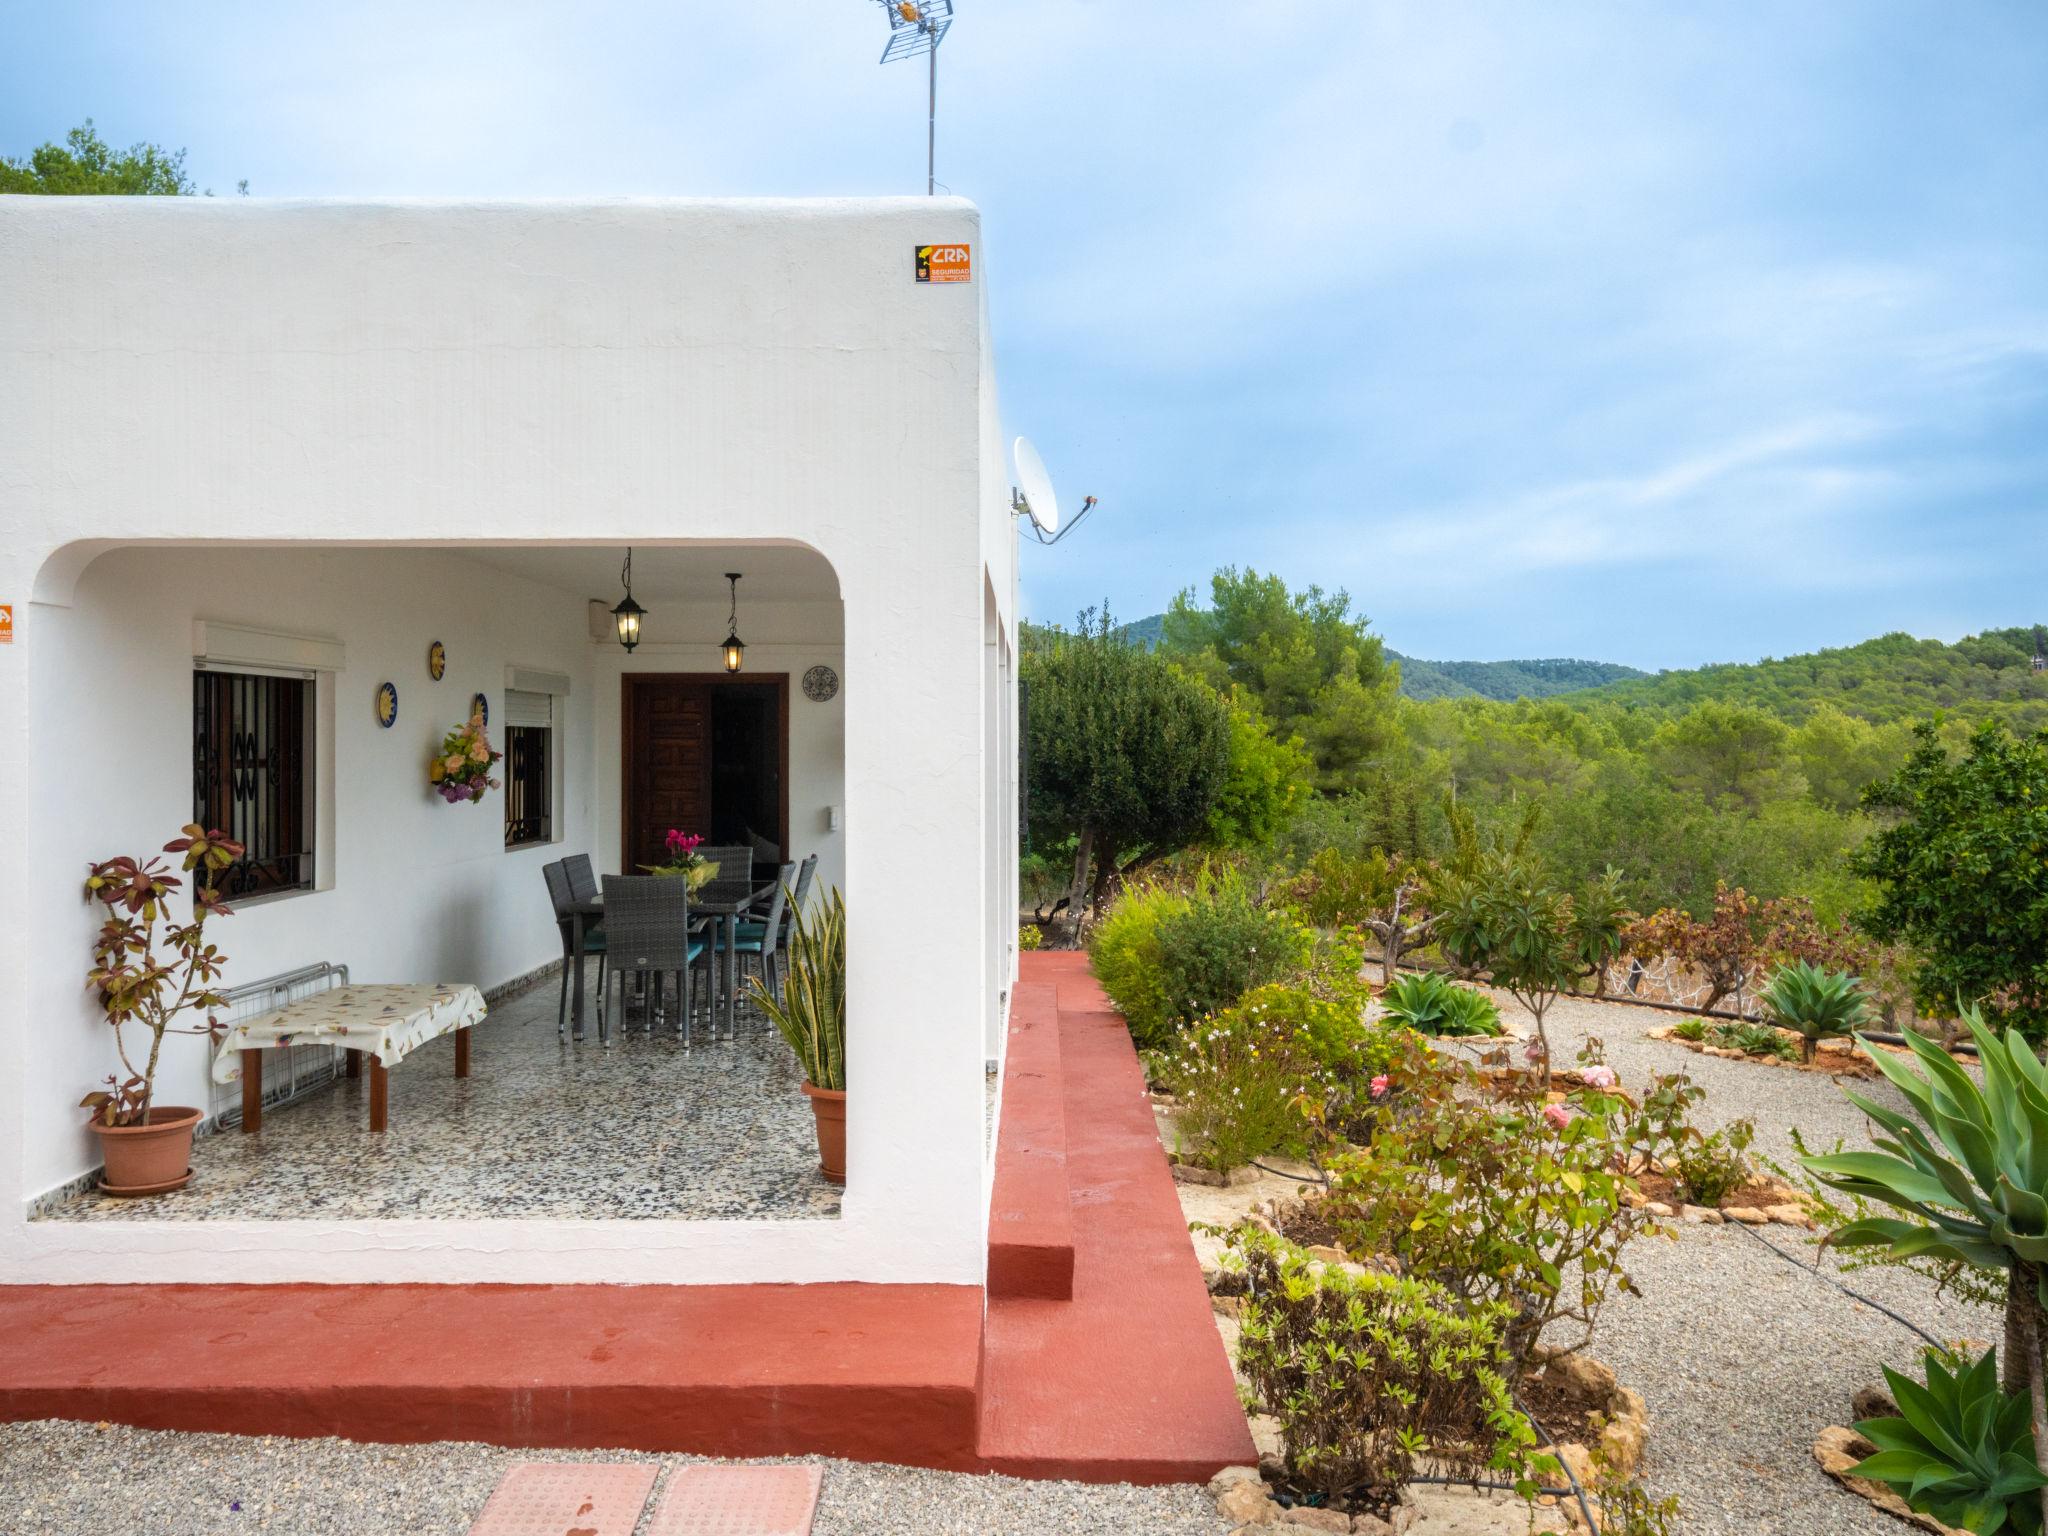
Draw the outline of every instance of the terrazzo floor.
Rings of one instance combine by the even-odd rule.
[[[91,1191],[74,1196],[37,1219],[91,1221],[358,1219],[831,1219],[839,1215],[841,1191],[819,1175],[813,1121],[794,1056],[766,1021],[742,1011],[736,1039],[707,1043],[701,1022],[690,1050],[664,1024],[648,1034],[637,1009],[608,1049],[597,1042],[594,1017],[581,1044],[557,1036],[555,983],[549,982],[493,1005],[489,1018],[473,1030],[471,1078],[453,1077],[453,1037],[428,1042],[389,1074],[389,1130],[380,1136],[366,1131],[368,1079],[338,1081],[301,1102],[267,1112],[261,1133],[204,1135],[194,1145],[192,1182],[182,1191],[143,1200],[116,1200]]]

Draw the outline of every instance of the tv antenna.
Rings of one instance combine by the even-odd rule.
[[[1078,513],[1062,527],[1057,497],[1040,455],[1028,438],[1020,436],[1014,441],[1012,453],[1018,479],[1012,497],[1013,512],[1024,517],[1035,539],[1043,545],[1054,545],[1080,525],[1097,504],[1096,496],[1086,496]]]
[[[936,63],[939,47],[953,20],[953,0],[877,0],[889,18],[891,33],[879,62],[884,63],[924,56],[928,59],[928,196],[935,194]]]

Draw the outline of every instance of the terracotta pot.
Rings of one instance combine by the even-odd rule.
[[[177,1106],[152,1106],[145,1125],[110,1127],[94,1121],[90,1127],[100,1139],[105,1168],[99,1185],[104,1192],[119,1196],[150,1195],[180,1188],[191,1179],[190,1154],[194,1131],[202,1116],[200,1109]]]
[[[802,1091],[812,1102],[820,1157],[820,1171],[831,1182],[841,1184],[845,1183],[845,1092],[817,1088],[807,1082],[802,1085]]]

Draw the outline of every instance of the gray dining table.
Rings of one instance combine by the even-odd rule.
[[[714,918],[723,955],[715,952],[712,970],[715,978],[712,1014],[713,1038],[717,1038],[719,1011],[723,1010],[728,1038],[736,1034],[737,998],[737,927],[739,920],[772,895],[775,883],[756,884],[751,880],[712,880],[689,895],[690,916]],[[603,916],[602,894],[569,905],[572,934],[573,999],[571,1017],[573,1038],[583,1039],[584,979],[584,931],[586,924]]]

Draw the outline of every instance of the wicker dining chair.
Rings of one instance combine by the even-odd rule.
[[[572,894],[579,903],[600,895],[600,890],[590,855],[582,853],[570,855],[561,861],[569,881]]]
[[[788,951],[796,913],[802,910],[818,861],[816,853],[805,857],[800,866],[784,865],[773,899],[779,910],[779,921],[772,923],[766,920],[768,899],[764,898],[761,917],[740,921],[738,931],[741,939],[761,939],[770,934],[774,936],[769,948],[772,955],[776,995],[780,997],[780,982],[786,971]],[[788,872],[794,866],[797,870],[794,886],[790,886]]]
[[[691,969],[711,948],[707,941],[690,933],[688,884],[683,879],[655,876],[606,876],[602,880],[606,919],[609,977],[620,980],[620,1017],[623,1030],[625,1003],[624,978],[629,974],[652,981],[646,1005],[647,1028],[651,1033],[663,994],[662,976],[676,974],[680,1006],[675,1029],[690,1044]]]
[[[558,1006],[558,1034],[566,1033],[570,985],[574,966],[575,925],[570,910],[583,899],[576,895],[572,872],[567,868],[568,860],[543,865],[543,873],[557,924],[563,949],[561,990]],[[584,954],[598,956],[599,1031],[601,1040],[605,1034],[603,1003],[606,991],[606,937],[601,921],[586,920],[582,937]]]
[[[696,851],[699,856],[719,868],[715,880],[721,884],[731,881],[751,881],[754,858],[753,848],[747,845],[700,845]]]
[[[733,946],[737,971],[743,976],[749,963],[775,997],[781,997],[781,970],[775,936],[781,932],[785,907],[798,866],[792,862],[780,866],[760,919],[735,923],[736,938]],[[718,954],[723,955],[723,942],[721,938],[717,943]]]

